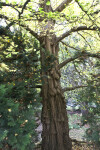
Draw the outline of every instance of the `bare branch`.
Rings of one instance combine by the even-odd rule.
[[[90,7],[90,8],[88,8],[87,12],[80,4],[78,0],[75,0],[78,5],[82,11],[88,15],[94,15],[99,13],[100,11],[99,9],[93,12],[94,13],[87,14],[89,10],[91,7],[96,6],[92,4]]]
[[[62,44],[68,47],[78,51],[80,51],[82,50],[75,47],[71,46],[68,44],[62,41],[61,42]]]
[[[64,89],[62,89],[63,92],[70,91],[81,88],[87,87],[87,85],[83,85],[79,86],[69,87],[65,87]]]
[[[21,28],[22,27],[31,33],[34,37],[40,41],[40,39],[39,35],[30,28],[24,24],[20,24]],[[11,21],[7,16],[3,15],[0,14],[0,18],[5,19],[9,21]],[[12,24],[13,26],[14,23],[18,24],[17,20],[13,20],[10,24],[11,25]]]
[[[23,29],[25,29],[31,33],[34,37],[40,41],[40,36],[30,28],[28,26],[21,24],[19,25],[25,28]]]
[[[0,2],[0,6],[10,6],[11,7],[18,6],[18,4],[13,5],[13,4],[10,3],[8,4],[4,2]]]
[[[13,21],[8,24],[7,25],[5,28],[8,29],[16,22]]]
[[[62,90],[63,92],[75,90],[80,88],[84,88],[90,86],[88,85],[79,85],[81,86],[68,87],[63,88]],[[100,86],[100,84],[98,84],[95,85],[96,87]],[[93,86],[94,88],[94,85],[90,85]],[[94,80],[93,80],[91,81],[96,81]]]
[[[92,51],[92,48],[90,44],[89,43],[82,34],[78,32],[78,33],[84,40],[89,46]]]
[[[24,4],[22,8],[22,10],[19,14],[19,20],[21,15],[22,14],[23,14],[24,9],[25,9],[27,4],[31,1],[29,0],[27,0]]]
[[[82,31],[82,33],[84,33],[90,36],[91,37],[92,37],[98,40],[99,42],[100,40],[95,34],[95,36],[91,34],[86,31]]]
[[[90,15],[94,15],[100,13],[100,10],[96,10],[95,12],[91,13],[90,14]]]
[[[56,39],[56,41],[57,43],[66,37],[68,37],[71,33],[80,31],[85,30],[90,30],[94,31],[98,29],[99,31],[100,29],[100,28],[94,27],[89,26],[91,27],[89,27],[85,26],[81,26],[79,27],[75,27],[66,32]]]
[[[41,90],[42,86],[43,85],[37,85],[35,86],[31,86],[31,88],[40,88]]]
[[[4,19],[8,20],[9,18],[7,16],[0,14],[0,18],[3,19]]]
[[[18,7],[20,6],[17,4],[14,5],[10,3],[8,4],[4,2],[0,2],[0,6],[2,7],[3,6],[7,6],[11,7],[17,11],[19,13],[20,13],[18,9],[15,8],[15,6],[19,6]],[[21,5],[20,7],[22,7]]]
[[[78,0],[75,0],[78,5],[81,9],[81,10],[87,14],[88,11],[84,10],[82,6],[80,4]]]
[[[71,0],[65,0],[54,10],[53,11],[53,12],[58,11],[59,12],[63,11],[63,8],[64,10],[66,6],[69,6],[67,5],[73,1]]]
[[[84,52],[83,56],[85,56],[86,58],[86,56],[90,57],[94,57],[100,59],[100,53],[98,52],[99,53],[94,53]]]
[[[78,58],[82,56],[80,55],[79,55],[69,58],[58,65],[58,67],[59,69],[63,67],[68,63],[73,61]]]
[[[95,54],[84,51],[80,52],[82,53],[77,54],[77,57],[76,55],[70,58],[69,58],[58,65],[58,67],[59,69],[63,67],[68,63],[74,61],[74,60],[79,58],[82,57],[86,57],[84,58],[88,57],[92,57],[100,59],[100,54],[99,53]]]

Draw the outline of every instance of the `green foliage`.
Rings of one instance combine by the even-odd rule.
[[[43,70],[46,71],[54,67],[54,61],[57,60],[57,57],[52,54],[48,53],[50,52],[48,51],[44,53],[44,63],[42,67]]]
[[[1,62],[3,61],[0,66],[0,82],[2,83],[0,86],[0,136],[0,148],[7,149],[8,146],[11,149],[24,150],[33,149],[36,138],[36,134],[35,130],[36,126],[35,117],[39,107],[40,107],[40,99],[41,101],[39,94],[40,90],[37,90],[36,86],[41,83],[40,82],[40,75],[38,57],[39,59],[38,47],[39,47],[38,43],[34,38],[27,34],[27,36],[24,31],[18,30],[14,30],[14,32],[9,33],[13,35],[13,36],[8,39],[6,39],[6,34],[2,43],[2,49]],[[10,41],[8,46],[3,44],[4,40],[5,42]]]
[[[47,1],[46,4],[47,5],[49,6],[50,5],[50,1]]]
[[[88,109],[88,113],[84,114],[82,118],[83,125],[84,124],[89,124],[89,128],[86,131],[86,136],[87,140],[94,142],[96,145],[100,145],[100,99],[99,95],[100,91],[99,84],[98,85],[100,78],[99,80],[99,76],[96,80],[96,77],[95,80],[91,82],[89,82],[89,86],[85,89],[80,92],[80,103],[83,102],[87,103],[87,106],[84,106],[84,110],[87,109]]]
[[[19,150],[26,150],[31,149],[35,140],[36,133],[35,132],[36,123],[35,122],[35,111],[36,111],[33,106],[34,100],[36,94],[33,92],[34,94],[31,93],[32,97],[26,101],[26,103],[23,102],[25,101],[21,99],[23,96],[28,98],[27,92],[27,88],[25,93],[25,88],[22,88],[22,85],[15,88],[12,84],[8,85],[8,84],[6,85],[1,85],[0,88],[0,132],[2,136],[0,138],[0,147],[4,148],[7,144],[8,145],[12,147],[12,149],[16,148]],[[15,91],[16,89],[16,93]],[[31,100],[31,104],[30,102]],[[23,92],[24,90],[24,93]],[[26,96],[25,94],[26,93]]]
[[[82,117],[76,114],[70,114],[72,115],[68,114],[69,124],[69,129],[79,129],[80,127],[81,126],[77,123],[81,118]]]

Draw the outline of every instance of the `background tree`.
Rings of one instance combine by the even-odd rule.
[[[68,121],[66,109],[66,105],[64,97],[63,91],[60,84],[60,75],[61,77],[60,69],[66,65],[66,64],[71,62],[77,59],[81,59],[84,57],[95,57],[100,58],[100,56],[96,53],[90,53],[89,48],[84,48],[82,43],[82,45],[75,55],[73,55],[61,63],[59,65],[59,54],[58,56],[59,48],[59,42],[63,40],[66,36],[71,38],[74,33],[79,34],[83,37],[83,31],[87,31],[88,34],[95,35],[99,38],[99,18],[98,20],[99,12],[99,1],[87,1],[83,3],[82,1],[76,1],[68,0],[60,1],[57,4],[55,1],[41,0],[37,2],[32,0],[28,0],[26,1],[18,3],[13,0],[11,4],[8,0],[5,4],[5,2],[0,2],[1,8],[1,13],[0,17],[5,19],[8,25],[7,26],[11,26],[15,24],[23,28],[32,34],[36,38],[39,40],[41,48],[40,50],[41,74],[42,84],[41,93],[43,109],[42,110],[42,122],[43,126],[42,139],[42,149],[45,150],[71,150],[71,141],[69,137]],[[10,10],[5,13],[5,7],[6,7]],[[86,40],[83,42],[86,43]],[[46,65],[46,70],[45,68]],[[66,89],[65,91],[69,88]]]

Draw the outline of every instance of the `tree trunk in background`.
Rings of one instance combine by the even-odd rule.
[[[87,116],[88,114],[88,102],[82,102],[81,105],[81,110],[82,116]]]
[[[42,52],[41,50],[41,64],[44,65],[45,63],[44,53],[46,53],[46,51],[49,51],[51,56],[52,53],[55,57],[57,59],[53,61],[53,67],[49,69],[46,71],[42,71],[42,76],[43,84],[41,93],[42,95],[42,102],[43,106],[41,119],[42,119],[43,130],[42,135],[42,150],[71,150],[72,144],[71,146],[71,141],[69,137],[68,119],[67,117],[66,104],[63,93],[61,88],[60,81],[60,71],[58,68],[58,62],[57,58],[58,54],[58,45],[54,46],[56,45],[50,44],[52,43],[48,37],[45,37],[44,42],[45,40],[44,44],[45,52]],[[47,75],[48,77],[48,78],[46,77]]]

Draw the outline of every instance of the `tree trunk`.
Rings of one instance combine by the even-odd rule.
[[[82,102],[81,105],[81,110],[82,116],[88,116],[88,102]]]
[[[57,58],[58,54],[58,45],[54,46],[56,45],[51,44],[50,39],[49,40],[47,36],[45,39],[45,43],[44,48],[45,48],[45,52],[41,51],[41,62],[42,66],[46,65],[47,66],[48,64],[51,65],[49,69],[45,71],[43,69],[42,74],[42,78],[43,84],[41,93],[42,97],[42,102],[43,106],[41,118],[42,120],[43,129],[42,136],[42,150],[71,150],[72,144],[71,146],[71,141],[69,137],[68,119],[67,117],[66,104],[63,93],[61,88],[60,81],[60,71],[58,68],[58,62]],[[56,59],[53,62],[47,62],[45,54],[48,49],[50,55],[48,57],[47,55],[48,61],[49,61],[53,54]]]

